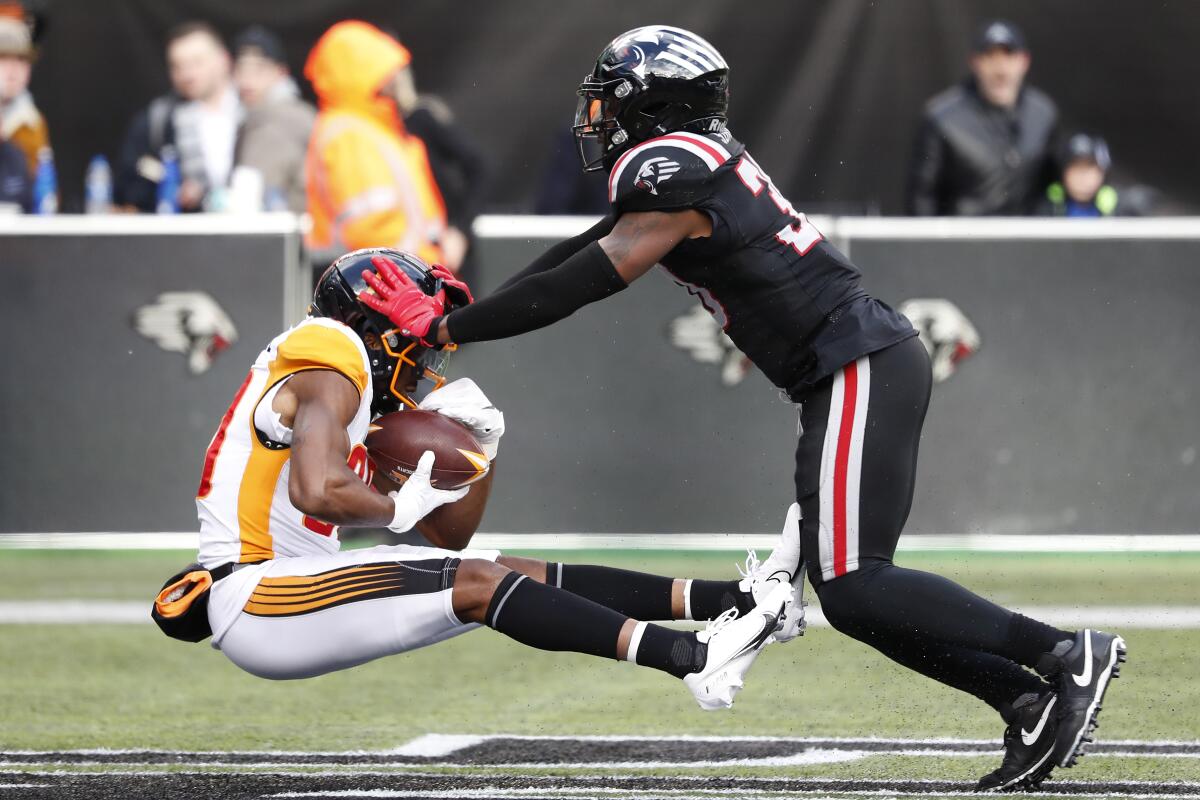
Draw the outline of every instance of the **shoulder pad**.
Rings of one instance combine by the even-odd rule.
[[[356,386],[361,394],[367,391],[370,382],[365,353],[361,341],[351,329],[337,321],[324,318],[309,318],[292,329],[277,343],[275,359],[271,362],[269,379],[272,386],[287,375],[314,369],[325,369],[335,371],[345,376]]]
[[[674,132],[639,144],[617,159],[609,178],[609,201],[618,212],[679,208],[691,206],[704,197],[716,172],[733,157],[730,147],[715,138],[684,132]]]

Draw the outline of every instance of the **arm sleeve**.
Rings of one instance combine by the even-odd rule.
[[[507,287],[467,307],[453,311],[446,318],[451,341],[461,343],[507,338],[548,326],[570,315],[583,306],[602,299],[627,288],[602,246],[592,241],[556,268],[529,275]]]
[[[598,241],[612,231],[616,222],[616,217],[611,215],[606,217],[585,232],[553,245],[527,267],[510,277],[495,292],[503,291],[524,278],[544,272],[558,266],[593,242]]]
[[[944,156],[942,139],[933,120],[926,117],[922,122],[915,144],[909,171],[906,204],[907,213],[914,216],[935,216],[940,213],[938,188],[942,180]]]

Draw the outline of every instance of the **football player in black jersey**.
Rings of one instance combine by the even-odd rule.
[[[659,263],[718,319],[734,342],[772,382],[801,406],[802,431],[797,448],[795,482],[802,520],[792,511],[780,547],[740,585],[751,596],[773,581],[789,580],[800,590],[805,569],[832,626],[918,672],[974,695],[995,708],[1007,723],[1003,764],[980,781],[981,790],[1036,785],[1055,767],[1070,767],[1089,739],[1107,684],[1117,674],[1126,649],[1120,637],[1096,631],[1065,632],[1000,607],[941,577],[897,566],[892,561],[913,497],[918,444],[932,386],[928,357],[907,319],[862,289],[859,271],[787,201],[726,125],[729,67],[711,44],[691,32],[664,26],[648,26],[624,33],[607,46],[580,87],[575,131],[586,170],[606,170],[612,213],[590,230],[553,247],[484,300],[443,315],[396,270],[370,276],[376,294],[371,304],[429,346],[500,339],[544,327],[625,288]],[[692,600],[741,605],[748,600],[726,597]]]

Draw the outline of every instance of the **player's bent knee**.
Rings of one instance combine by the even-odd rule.
[[[481,623],[491,599],[500,583],[511,570],[490,560],[480,559],[463,559],[457,569],[452,596],[452,604],[456,615],[465,622],[474,622]]]
[[[503,555],[497,559],[497,563],[511,570],[527,576],[541,583],[547,583],[547,562],[543,560]]]
[[[865,574],[859,571],[853,571],[823,582],[816,590],[824,616],[832,627],[840,632],[853,636],[857,625],[861,621],[864,604],[870,603],[864,584]]]

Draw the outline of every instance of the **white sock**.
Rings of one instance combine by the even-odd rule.
[[[637,622],[628,646],[625,660],[632,663],[636,663],[636,655],[647,624],[646,622]]]
[[[684,600],[684,614],[683,619],[688,620],[693,620],[691,597],[691,592],[693,581],[692,579],[686,579],[683,590]]]

